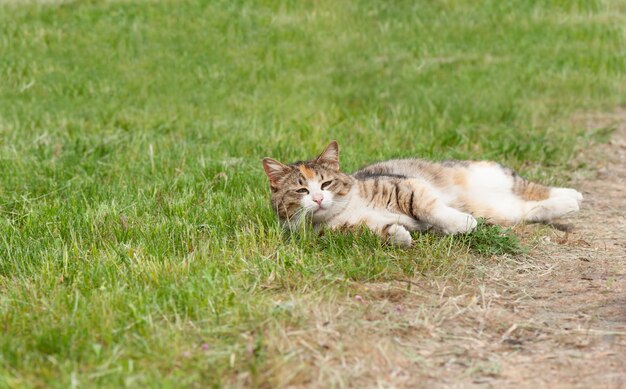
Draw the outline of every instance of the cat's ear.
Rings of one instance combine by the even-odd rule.
[[[268,178],[272,188],[277,188],[278,183],[281,178],[290,171],[291,168],[271,158],[263,158],[263,167]]]
[[[339,152],[338,143],[333,140],[319,156],[315,160],[315,162],[325,165],[335,170],[339,170]]]

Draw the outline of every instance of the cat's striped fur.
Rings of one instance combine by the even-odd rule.
[[[433,162],[417,159],[391,160],[370,165],[351,175],[340,172],[338,144],[333,140],[318,158],[285,165],[270,158],[263,159],[264,169],[269,179],[272,193],[271,202],[284,226],[293,228],[304,222],[312,222],[316,228],[328,227],[336,229],[364,225],[395,244],[405,246],[411,243],[410,231],[424,230],[432,227],[448,234],[469,232],[476,227],[476,218],[481,217],[494,224],[511,225],[523,222],[548,222],[555,218],[577,212],[583,196],[574,189],[548,187],[525,180],[513,171],[494,162],[480,161],[453,161]]]

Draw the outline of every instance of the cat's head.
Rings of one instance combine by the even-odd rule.
[[[343,173],[339,169],[339,153],[337,141],[332,141],[318,157],[309,161],[300,161],[286,165],[270,158],[263,159],[263,166],[270,183],[272,206],[276,211],[283,225],[293,229],[309,218],[315,222],[322,222],[342,210],[345,206],[354,181],[352,177]]]

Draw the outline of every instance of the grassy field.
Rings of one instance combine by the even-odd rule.
[[[284,236],[268,204],[269,189],[259,160],[267,155],[284,161],[313,157],[332,139],[339,140],[343,169],[349,171],[369,162],[394,157],[493,159],[508,164],[528,176],[549,183],[567,183],[572,155],[607,132],[580,129],[568,119],[573,112],[605,110],[626,103],[624,85],[626,70],[623,22],[626,9],[619,1],[564,0],[558,1],[237,1],[150,1],[0,2],[0,376],[0,386],[5,387],[280,385],[274,372],[293,363],[306,372],[306,363],[274,346],[282,331],[304,328],[309,303],[353,298],[355,284],[423,275],[460,281],[479,276],[471,263],[496,263],[507,258],[498,251],[518,251],[514,238],[503,241],[486,226],[471,237],[416,236],[416,245],[407,251],[387,247],[369,233]]]

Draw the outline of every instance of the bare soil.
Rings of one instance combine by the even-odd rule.
[[[325,300],[319,304],[311,304],[309,331],[286,331],[275,344],[276,351],[291,358],[286,364],[269,373],[275,386],[310,387],[535,387],[626,388],[626,212],[626,110],[610,115],[586,115],[579,118],[595,128],[613,123],[618,127],[611,141],[586,152],[581,158],[592,166],[592,177],[579,178],[573,185],[585,195],[582,212],[570,220],[568,229],[540,226],[523,226],[516,231],[524,237],[542,236],[529,255],[494,259],[493,265],[481,270],[483,277],[470,283],[433,281],[423,278],[362,286],[362,294],[352,297],[349,303]]]

